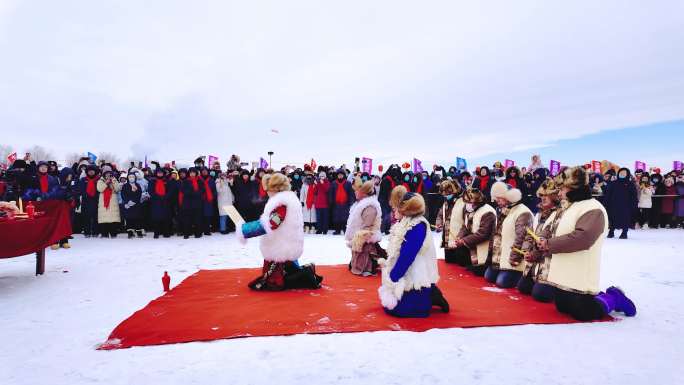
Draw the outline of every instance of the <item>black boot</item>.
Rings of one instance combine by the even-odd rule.
[[[627,230],[623,230],[620,236],[619,235],[619,239],[625,239],[629,238],[627,236]]]
[[[450,310],[449,304],[444,297],[440,289],[436,285],[432,285],[431,297],[432,305],[440,307],[443,313],[448,313]]]
[[[608,234],[607,237],[608,238],[614,238],[615,234],[614,236],[614,230],[612,229],[610,229]]]
[[[128,239],[130,239],[134,238],[135,234],[134,235],[134,230],[130,229],[128,231],[127,229],[128,235]]]

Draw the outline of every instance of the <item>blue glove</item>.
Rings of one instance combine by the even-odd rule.
[[[242,224],[241,230],[244,238],[246,239],[260,236],[266,234],[266,231],[260,221],[256,220]]]

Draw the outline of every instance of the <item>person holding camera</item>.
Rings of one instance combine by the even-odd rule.
[[[103,177],[97,181],[97,190],[99,194],[97,213],[98,224],[103,238],[116,238],[121,220],[119,206],[115,198],[113,199],[114,195],[122,190],[118,181],[114,176],[112,170],[108,170],[103,173]]]

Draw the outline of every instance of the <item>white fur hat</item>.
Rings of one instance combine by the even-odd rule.
[[[503,182],[497,182],[492,185],[491,192],[491,197],[493,202],[497,198],[503,198],[511,203],[515,203],[519,202],[522,198],[522,194],[520,190],[509,185]]]

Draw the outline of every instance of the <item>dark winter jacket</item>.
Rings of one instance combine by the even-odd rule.
[[[604,200],[609,218],[609,223],[611,228],[622,229],[630,227],[632,223],[632,219],[637,208],[638,198],[638,193],[635,185],[631,180],[628,173],[627,177],[612,182],[607,186]]]
[[[142,204],[141,206],[142,188],[136,181],[134,184],[137,188],[133,192],[132,184],[128,182],[122,185],[121,192],[123,213],[123,217],[127,220],[135,220],[143,218]]]

